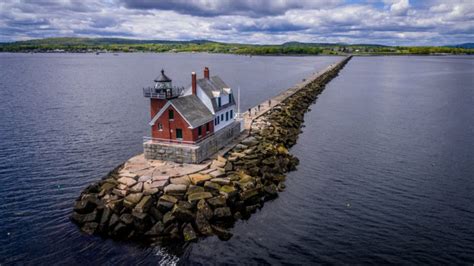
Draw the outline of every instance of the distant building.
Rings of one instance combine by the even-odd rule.
[[[205,159],[224,146],[240,133],[240,122],[236,122],[236,104],[232,90],[222,79],[217,76],[210,77],[209,68],[205,67],[203,78],[199,79],[194,71],[191,76],[191,85],[185,89],[184,87],[174,87],[170,78],[162,70],[160,75],[154,80],[154,86],[143,89],[144,96],[150,99],[151,120],[149,124],[151,128],[151,138],[146,138],[144,145],[146,158],[191,163],[198,163]]]

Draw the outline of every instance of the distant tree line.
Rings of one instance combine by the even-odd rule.
[[[474,49],[469,49],[457,47],[436,47],[432,46],[418,47],[408,47],[402,46],[396,47],[376,45],[356,45],[334,44],[312,44],[292,42],[281,45],[257,45],[243,44],[221,43],[202,40],[200,41],[148,41],[111,38],[50,38],[43,39],[10,43],[0,43],[0,52],[115,52],[154,52],[158,53],[167,52],[194,52],[225,53],[245,55],[340,55],[348,54],[373,55],[402,55],[411,54],[418,55],[441,54],[474,54]]]

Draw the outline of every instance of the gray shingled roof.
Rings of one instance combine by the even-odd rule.
[[[198,127],[208,122],[213,120],[213,115],[209,110],[200,100],[196,95],[189,95],[180,97],[170,100],[172,104],[177,110],[180,114],[184,116],[185,120],[189,123],[192,128]]]
[[[212,91],[219,91],[221,94],[228,95],[223,89],[226,88],[230,88],[220,77],[216,76],[213,76],[209,78],[211,79],[202,78],[197,80],[197,83],[211,100],[213,107],[214,111],[216,112],[229,106],[235,104],[235,100],[232,94],[231,101],[227,104],[220,107],[218,107],[217,100],[213,95]]]

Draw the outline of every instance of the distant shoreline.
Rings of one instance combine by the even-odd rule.
[[[317,43],[307,43],[291,42],[280,44],[271,44],[265,45],[234,43],[223,43],[204,40],[186,41],[135,40],[98,38],[49,38],[26,41],[21,41],[9,43],[0,43],[0,52],[45,53],[139,53],[147,52],[154,53],[205,53],[246,55],[250,56],[257,55],[286,56],[329,55],[337,55],[341,56],[356,55],[444,55],[467,54],[474,54],[474,44],[468,43],[455,46],[391,46],[372,44]]]
[[[402,54],[398,53],[372,53],[374,54],[367,53],[345,54],[249,54],[227,53],[217,53],[201,51],[199,52],[190,52],[186,51],[180,52],[168,52],[170,51],[162,52],[144,51],[122,52],[91,52],[69,51],[4,51],[0,51],[0,54],[9,54],[7,53],[16,54],[87,54],[91,55],[95,54],[99,56],[103,54],[115,55],[132,54],[207,54],[226,55],[245,56],[249,57],[256,56],[271,56],[294,57],[321,56],[348,56],[350,55],[358,57],[390,56],[474,56],[474,53],[440,53],[426,54],[406,53]]]

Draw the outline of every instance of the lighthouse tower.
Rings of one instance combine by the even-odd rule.
[[[181,94],[183,88],[174,88],[172,85],[172,80],[165,74],[163,68],[160,75],[154,79],[155,83],[153,87],[144,88],[143,91],[144,97],[150,98],[150,105],[151,117],[154,117],[159,111],[167,102],[167,101],[171,99],[176,98]]]

